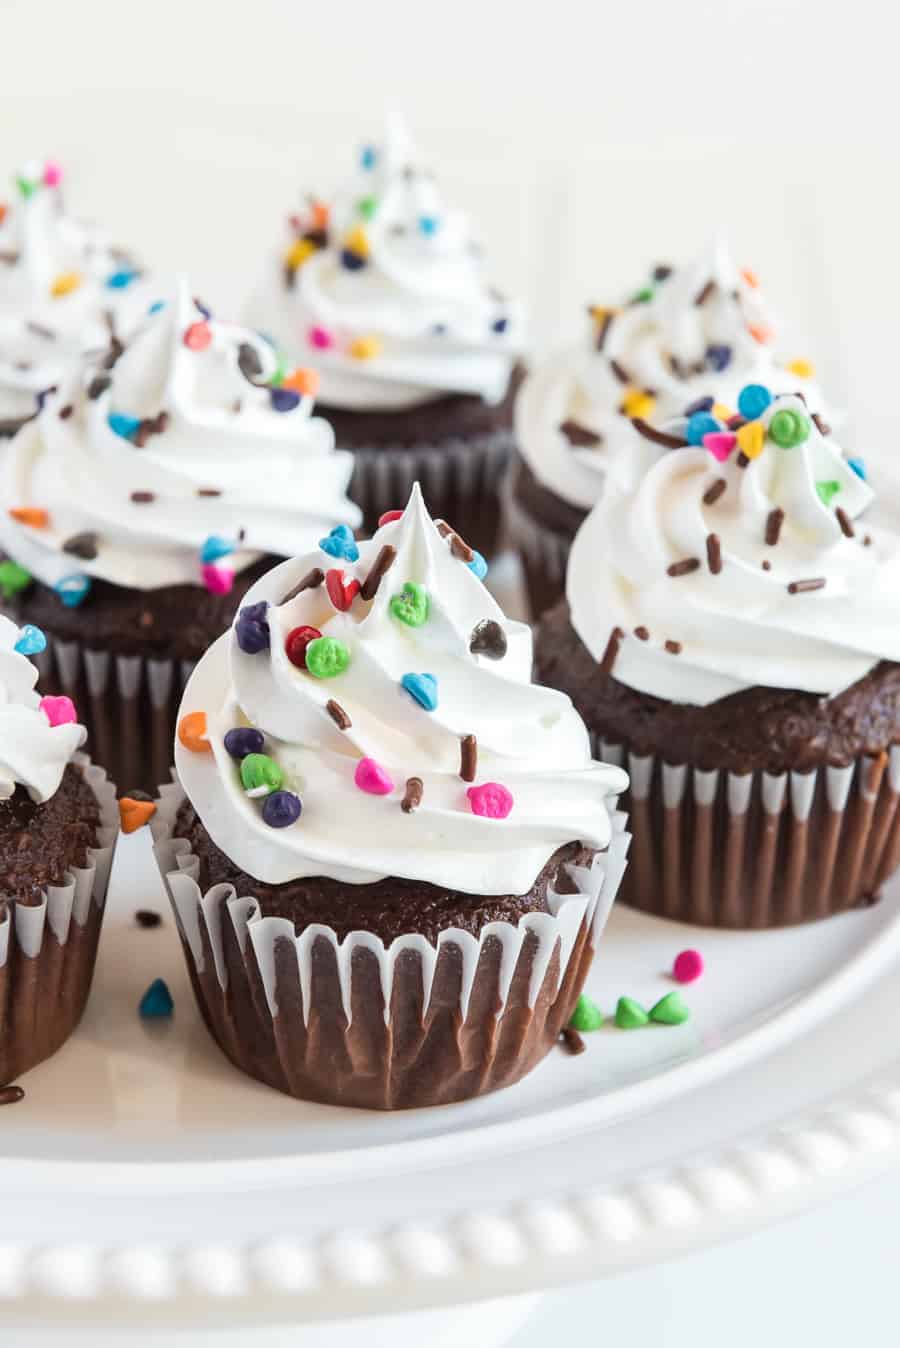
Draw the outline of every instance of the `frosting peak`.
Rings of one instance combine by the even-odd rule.
[[[0,614],[0,800],[9,799],[18,784],[24,786],[33,800],[41,804],[54,795],[59,786],[64,770],[74,753],[85,740],[85,728],[71,721],[55,723],[58,718],[47,714],[42,707],[42,701],[34,688],[37,678],[37,668],[16,648],[24,633],[7,618]]]
[[[587,732],[566,696],[531,684],[531,634],[527,626],[506,620],[477,575],[480,560],[448,526],[431,522],[417,487],[404,513],[359,547],[359,557],[335,568],[320,551],[278,567],[252,589],[232,631],[203,658],[186,691],[182,712],[205,712],[212,757],[176,744],[176,763],[181,780],[213,837],[248,871],[268,883],[321,874],[357,884],[391,875],[443,884],[471,893],[525,893],[556,848],[574,839],[605,848],[610,838],[608,799],[627,785],[622,770],[591,762]]]

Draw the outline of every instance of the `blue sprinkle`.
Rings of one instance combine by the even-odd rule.
[[[275,828],[283,828],[295,823],[302,813],[302,802],[298,796],[289,791],[279,790],[269,794],[264,801],[261,812],[263,820],[268,826]]]
[[[55,389],[53,387],[37,392],[35,396],[37,404],[39,410],[43,410],[46,400]]]
[[[353,562],[359,561],[359,551],[352,530],[346,525],[342,524],[335,527],[327,537],[319,540],[319,548],[332,557]]]
[[[722,423],[708,412],[698,412],[690,416],[687,423],[686,436],[689,444],[699,446],[703,444],[703,437],[708,434],[723,430]]]
[[[300,394],[292,390],[279,387],[269,388],[270,399],[273,410],[282,413],[290,412],[300,405]]]
[[[160,978],[156,978],[151,984],[142,997],[139,1004],[139,1015],[145,1019],[161,1019],[170,1017],[174,1010],[174,1003],[166,982]]]
[[[27,624],[22,627],[20,636],[14,647],[15,652],[28,656],[38,654],[44,651],[47,645],[47,640],[43,631],[35,625]]]
[[[446,323],[439,322],[434,324],[433,324],[431,329],[432,335],[438,336],[442,336],[446,334],[448,329]]]
[[[131,269],[123,269],[113,272],[106,280],[106,287],[113,289],[124,289],[136,279],[139,273],[135,270]]]
[[[92,582],[89,576],[82,574],[73,574],[60,579],[54,587],[55,591],[64,605],[69,608],[76,608],[84,601],[90,591]]]
[[[343,267],[348,270],[354,271],[363,269],[366,265],[367,259],[359,254],[349,249],[344,249],[341,253],[341,262]]]
[[[488,566],[486,560],[480,552],[473,550],[473,559],[467,564],[469,568],[476,576],[480,580],[484,580],[488,571]]]
[[[712,396],[705,396],[697,399],[688,405],[684,410],[684,416],[689,417],[697,413],[711,411],[715,401]]]
[[[219,536],[208,536],[202,545],[200,551],[200,559],[203,564],[211,564],[235,551],[235,542]]]
[[[162,300],[157,300],[150,305],[147,311],[148,315],[153,315],[165,309],[166,301]]]
[[[861,457],[856,457],[847,459],[848,465],[855,474],[863,481],[867,481],[867,474],[865,462]]]
[[[193,302],[195,307],[200,313],[205,321],[208,321],[212,319],[212,311],[197,298],[193,296]]]
[[[742,389],[738,397],[738,411],[749,420],[754,420],[760,417],[765,412],[772,402],[772,394],[767,387],[757,384],[749,384]]]
[[[492,331],[496,334],[502,334],[507,331],[509,324],[509,319],[506,317],[502,317],[495,320],[492,324]]]
[[[730,346],[723,344],[714,344],[706,348],[706,363],[716,372],[724,371],[731,362],[732,350]]]
[[[438,705],[437,680],[435,676],[429,673],[407,673],[402,676],[400,685],[427,711],[434,711]]]
[[[422,233],[427,236],[432,236],[436,234],[439,228],[440,222],[438,218],[434,216],[421,216],[419,219],[419,228]]]
[[[140,426],[140,419],[121,413],[110,413],[107,417],[108,425],[113,432],[123,438],[130,440],[137,432]]]
[[[254,727],[237,727],[228,731],[224,737],[224,747],[231,757],[241,759],[252,753],[263,753],[265,745],[265,739],[263,733]]]
[[[360,164],[363,169],[367,171],[374,169],[377,160],[377,152],[374,146],[368,145],[362,148],[360,155]]]

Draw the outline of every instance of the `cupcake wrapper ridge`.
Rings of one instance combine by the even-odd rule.
[[[516,466],[514,462],[505,474],[500,493],[504,534],[510,546],[518,553],[522,566],[531,614],[535,619],[562,599],[565,593],[566,572],[573,539],[544,526],[525,511],[515,499],[513,487]]]
[[[178,782],[162,787],[153,822],[156,856],[175,914],[197,1000],[211,1033],[235,1066],[298,1098],[371,1108],[391,1109],[433,1105],[472,1097],[513,1083],[533,1067],[553,1045],[571,1015],[624,872],[629,839],[623,814],[615,814],[613,843],[589,868],[569,868],[578,893],[547,896],[551,912],[528,914],[517,923],[489,923],[477,938],[456,928],[442,932],[435,947],[418,933],[398,937],[388,948],[372,933],[357,930],[341,941],[329,926],[312,925],[297,936],[290,920],[261,916],[257,900],[238,896],[232,886],[219,884],[202,894],[198,885],[199,861],[172,831],[184,794]]]

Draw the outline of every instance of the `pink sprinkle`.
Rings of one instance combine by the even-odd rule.
[[[389,795],[394,789],[394,783],[384,768],[374,760],[366,757],[361,759],[357,765],[355,772],[355,782],[358,788],[366,793],[378,795]]]
[[[210,593],[220,595],[228,594],[232,589],[234,581],[234,574],[232,570],[207,563],[202,566],[202,577],[204,585]]]
[[[673,966],[673,975],[676,981],[683,984],[691,983],[700,977],[704,970],[704,961],[700,952],[695,949],[685,949],[676,956]]]
[[[503,819],[510,815],[514,802],[511,792],[500,783],[490,782],[468,788],[467,793],[472,813],[487,818]]]
[[[50,160],[45,163],[43,175],[43,180],[46,186],[58,186],[62,179],[62,167],[55,161]]]
[[[47,696],[40,698],[40,708],[44,713],[52,727],[77,722],[77,714],[73,701],[67,696]]]
[[[334,345],[334,340],[333,336],[326,328],[319,326],[314,326],[309,329],[308,336],[310,344],[317,349],[328,349]]]
[[[737,443],[736,435],[729,431],[717,431],[708,433],[703,436],[703,444],[719,462],[724,462],[733,451]]]
[[[403,514],[403,510],[390,510],[385,512],[379,517],[378,524],[378,528],[402,518]]]

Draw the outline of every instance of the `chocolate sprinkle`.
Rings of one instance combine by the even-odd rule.
[[[649,441],[667,448],[680,448],[688,445],[686,438],[664,432],[655,428],[642,418],[636,417],[631,419],[632,424],[639,434]]]
[[[706,491],[703,496],[703,502],[708,505],[714,504],[724,493],[727,487],[727,481],[723,478],[719,478],[714,481]]]
[[[613,668],[619,652],[620,646],[625,634],[620,627],[616,626],[612,630],[602,657],[599,663],[599,669],[602,674],[610,674]]]
[[[32,320],[29,320],[26,325],[29,331],[35,335],[45,340],[56,340],[56,333],[48,327]]]
[[[97,556],[97,534],[92,531],[84,531],[69,538],[61,545],[64,552],[84,560],[94,560]]]
[[[492,660],[500,660],[506,655],[508,646],[506,634],[501,625],[493,619],[485,619],[477,623],[470,636],[469,651],[475,655],[483,655]]]
[[[350,728],[352,724],[351,718],[337,701],[330,698],[326,704],[326,709],[332,720],[340,730],[346,730]]]
[[[664,642],[666,652],[676,655],[682,652],[682,642],[670,639]]]
[[[558,428],[569,443],[576,447],[595,448],[603,443],[603,437],[589,429],[581,425],[575,420],[567,419]]]
[[[831,427],[824,420],[819,413],[812,413],[811,418],[819,433],[823,438],[827,438],[831,433]]]
[[[839,506],[834,511],[842,532],[846,538],[851,538],[855,536],[855,532],[852,521],[843,507]]]
[[[63,406],[59,411],[58,415],[60,420],[67,420],[73,414],[74,408],[73,404],[70,403]]]
[[[610,362],[611,371],[620,382],[627,385],[632,382],[630,377],[625,369],[614,357]]]
[[[824,588],[827,580],[823,577],[817,577],[790,582],[787,587],[788,593],[793,594],[812,592]]]
[[[719,536],[714,533],[710,533],[707,537],[706,541],[707,557],[709,569],[711,573],[717,575],[721,573],[722,569],[722,563],[721,542]]]
[[[613,314],[607,313],[599,323],[595,339],[595,348],[599,353],[603,350],[607,337],[613,321]]]
[[[156,494],[148,490],[135,490],[130,495],[131,501],[138,504],[143,504],[150,503],[156,500]]]
[[[196,489],[196,495],[199,497],[220,497],[223,493],[221,489],[210,487],[201,487]]]
[[[744,469],[749,466],[750,460],[748,456],[742,451],[740,451],[737,456],[736,461],[738,468]]]
[[[468,564],[474,559],[474,551],[456,532],[452,532],[449,536],[449,543],[452,554],[458,559]]]
[[[649,640],[650,634],[649,629],[644,625],[640,625],[634,629],[634,636],[640,640],[645,641]]]
[[[283,598],[281,602],[286,603],[293,599],[306,590],[320,587],[325,579],[323,571],[319,568],[312,568]]]
[[[717,287],[716,279],[710,278],[698,293],[695,298],[694,302],[695,306],[700,307],[705,304],[707,300],[711,298]]]
[[[101,374],[95,376],[90,382],[87,389],[87,395],[89,399],[95,400],[108,390],[112,382],[109,376],[105,374]]]
[[[871,546],[872,542],[872,538],[870,534],[866,534],[863,539],[863,546],[867,547]]]
[[[401,803],[401,809],[406,813],[413,813],[420,805],[423,795],[423,783],[420,777],[412,777],[407,780],[405,793]]]
[[[0,1088],[0,1106],[18,1103],[24,1098],[25,1092],[20,1086],[14,1085],[11,1085]]]
[[[162,925],[163,918],[157,911],[146,909],[138,909],[135,914],[135,918],[137,925],[143,929],[155,929]],[[131,798],[136,798],[133,794]]]
[[[586,1047],[585,1041],[579,1031],[570,1026],[566,1026],[561,1032],[561,1040],[563,1045],[571,1056],[575,1056],[579,1055],[585,1051]]]
[[[774,546],[778,543],[785,516],[784,511],[780,508],[775,508],[769,514],[766,521],[765,534],[765,541],[767,545]]]
[[[477,769],[477,740],[475,734],[466,734],[461,741],[460,764],[459,774],[463,781],[471,782],[475,780]]]
[[[761,564],[763,569],[767,571],[771,571],[771,563],[768,559],[764,559]]]
[[[391,545],[384,545],[380,550],[373,564],[360,589],[361,598],[366,601],[374,598],[384,576],[393,564],[397,555],[396,549]]]
[[[667,568],[667,574],[671,577],[679,577],[693,572],[699,569],[701,564],[698,558],[691,557],[680,560],[671,564]]]

